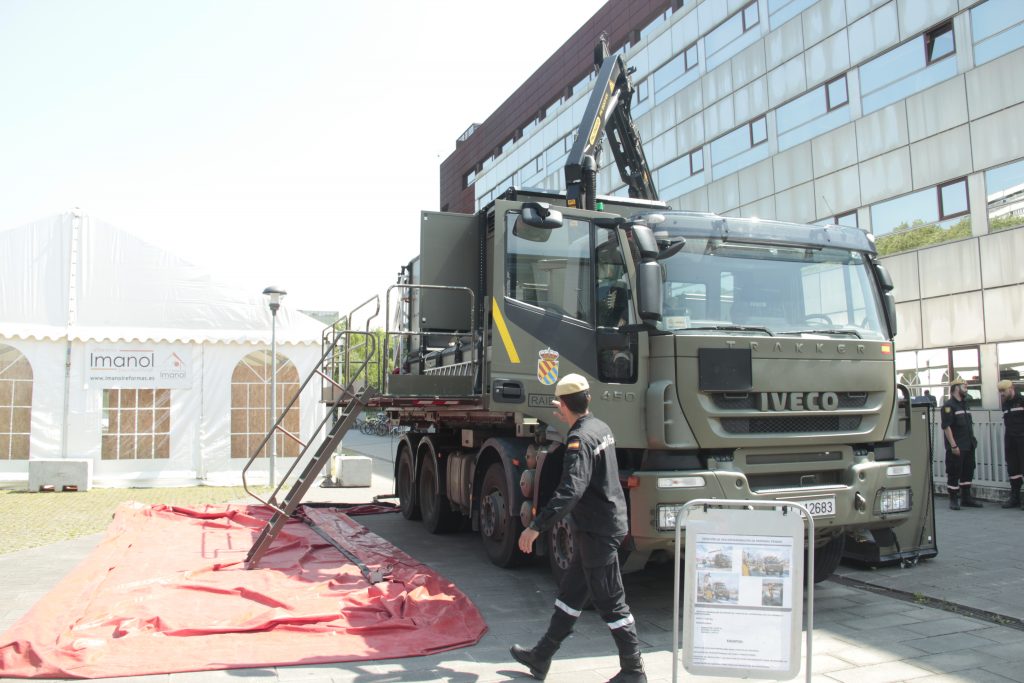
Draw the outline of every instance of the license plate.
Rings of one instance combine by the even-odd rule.
[[[830,517],[836,515],[836,500],[835,496],[827,496],[819,498],[798,500],[792,502],[797,502],[803,505],[813,517]]]

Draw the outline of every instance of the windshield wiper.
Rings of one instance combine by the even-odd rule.
[[[717,325],[695,326],[691,326],[683,329],[686,330],[706,330],[729,331],[751,331],[762,332],[770,336],[775,336],[767,327],[759,326],[738,325],[730,324],[715,324]]]
[[[783,335],[810,334],[831,335],[835,336],[844,335],[852,335],[860,340],[862,337],[856,330],[848,329],[806,329],[804,330],[789,330],[778,333]]]

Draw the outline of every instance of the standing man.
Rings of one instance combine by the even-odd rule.
[[[941,424],[946,446],[946,457],[947,485],[950,509],[959,511],[961,506],[979,508],[984,506],[972,498],[971,493],[972,480],[975,467],[975,450],[977,443],[973,433],[973,422],[967,403],[966,381],[959,377],[950,384],[950,397],[942,407]]]
[[[1004,454],[1011,487],[1010,498],[1003,504],[1002,508],[1024,507],[1021,502],[1021,489],[1024,478],[1024,397],[1010,379],[1000,381],[997,385],[1002,403],[1004,426]]]
[[[544,680],[553,656],[564,639],[570,635],[589,594],[596,609],[610,630],[618,649],[621,671],[610,680],[614,682],[646,683],[634,620],[625,601],[617,551],[628,530],[625,498],[619,479],[613,435],[607,425],[591,415],[589,385],[585,377],[569,373],[556,384],[554,405],[557,418],[570,425],[560,482],[552,498],[519,537],[519,550],[529,554],[537,537],[571,512],[574,525],[574,544],[577,551],[560,583],[558,598],[546,633],[531,650],[514,644],[510,651],[514,659],[528,667],[533,678]]]

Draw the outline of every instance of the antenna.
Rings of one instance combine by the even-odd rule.
[[[826,205],[833,217],[834,218],[836,214],[835,213],[831,206],[826,197],[822,194],[823,195],[820,195],[823,201]]]

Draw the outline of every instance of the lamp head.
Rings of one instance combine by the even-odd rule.
[[[281,299],[288,293],[281,288],[274,286],[269,286],[263,290],[263,294],[269,298],[269,306],[272,313],[276,314],[276,312],[279,308]]]

